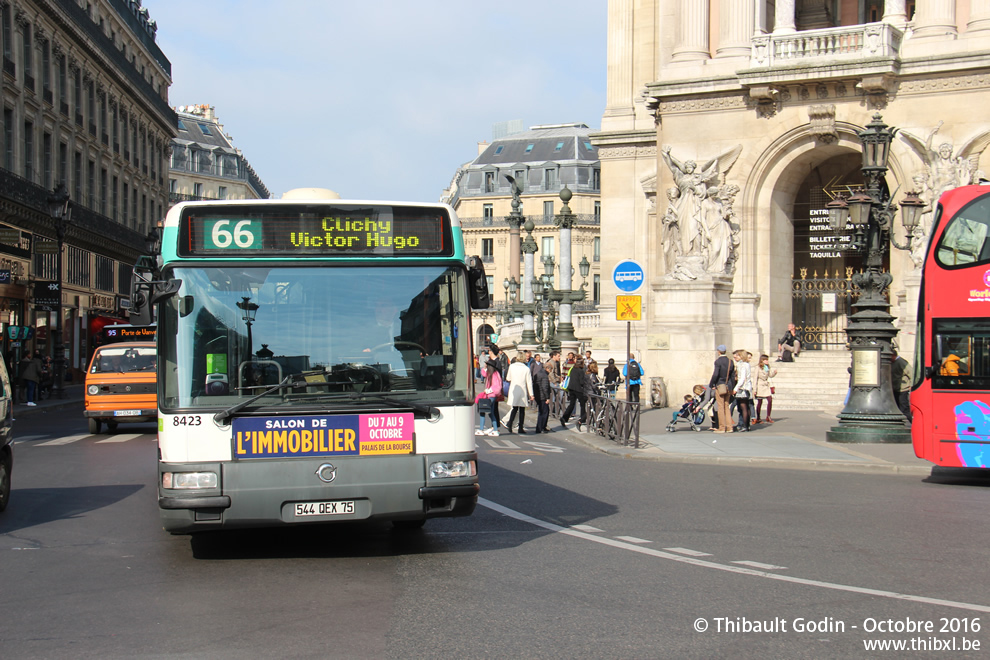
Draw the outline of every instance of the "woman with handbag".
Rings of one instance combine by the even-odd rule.
[[[480,424],[474,435],[481,435],[498,436],[498,420],[496,403],[502,396],[502,380],[495,360],[489,359],[481,369],[484,380],[484,390],[477,395],[476,402],[478,409]],[[485,429],[486,414],[491,421],[491,428]]]
[[[777,373],[777,369],[772,369],[769,365],[769,356],[764,354],[760,358],[756,372],[756,387],[755,391],[756,401],[756,419],[754,423],[758,424],[762,423],[761,416],[762,405],[765,399],[767,405],[767,414],[766,423],[773,423],[771,416],[773,395],[775,392],[775,387],[772,379]]]
[[[734,393],[740,413],[740,424],[735,430],[742,432],[750,432],[751,412],[751,402],[753,394],[753,389],[750,360],[752,356],[748,351],[740,349],[733,353],[737,377]]]
[[[525,412],[528,405],[534,398],[534,394],[532,374],[526,361],[525,354],[520,351],[508,369],[506,380],[509,386],[507,398],[510,408],[508,420],[505,425],[510,434],[516,416],[518,413],[518,434],[525,434],[524,425]]]

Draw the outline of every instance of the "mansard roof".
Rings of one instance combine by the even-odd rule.
[[[544,166],[549,163],[564,163],[569,162],[592,163],[599,161],[597,149],[590,141],[591,129],[584,123],[535,126],[524,132],[511,135],[495,140],[467,167],[471,169],[479,169],[488,166],[512,166],[522,164],[530,164],[536,166]]]

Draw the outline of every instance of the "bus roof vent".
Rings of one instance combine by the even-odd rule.
[[[340,194],[331,190],[322,188],[297,188],[284,193],[282,199],[290,200],[295,199],[308,199],[312,200],[325,199],[341,199]]]

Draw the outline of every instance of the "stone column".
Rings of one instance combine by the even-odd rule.
[[[634,51],[633,0],[608,0],[607,80],[605,117],[634,115],[633,82]]]
[[[754,32],[755,13],[752,0],[720,0],[719,9],[719,44],[715,57],[725,57],[740,56],[749,57],[751,53],[751,45],[750,40]]]
[[[967,24],[967,33],[990,30],[990,0],[971,0],[970,7],[970,18]]]
[[[933,37],[943,37],[950,36],[954,38],[957,34],[955,7],[955,0],[926,0],[917,4],[914,33],[914,38]]]
[[[776,0],[775,5],[775,13],[773,35],[789,34],[796,32],[795,21],[795,0]]]
[[[906,14],[906,0],[884,0],[884,12],[882,18],[882,22],[898,26],[902,26],[907,22],[908,18]]]
[[[673,62],[705,60],[710,58],[709,27],[709,9],[708,0],[680,0],[679,39],[673,50],[672,58]]]

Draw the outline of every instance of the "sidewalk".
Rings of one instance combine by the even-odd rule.
[[[84,384],[69,384],[64,389],[64,398],[58,399],[54,393],[49,398],[38,401],[35,406],[28,406],[24,403],[16,402],[13,407],[15,422],[19,418],[44,414],[49,414],[68,409],[77,409],[81,418],[82,414],[82,404],[84,397]],[[16,425],[14,430],[16,438]]]
[[[755,426],[747,433],[716,434],[707,430],[711,425],[706,423],[702,432],[693,432],[686,420],[679,421],[675,432],[667,432],[666,427],[675,412],[674,408],[643,410],[640,419],[640,449],[622,446],[591,433],[569,430],[570,437],[607,453],[632,458],[691,464],[712,464],[919,475],[931,475],[933,464],[916,457],[911,444],[842,444],[826,442],[826,431],[839,423],[835,413],[812,411],[782,411],[774,416],[775,423]],[[559,433],[559,423],[552,419],[550,427]]]

